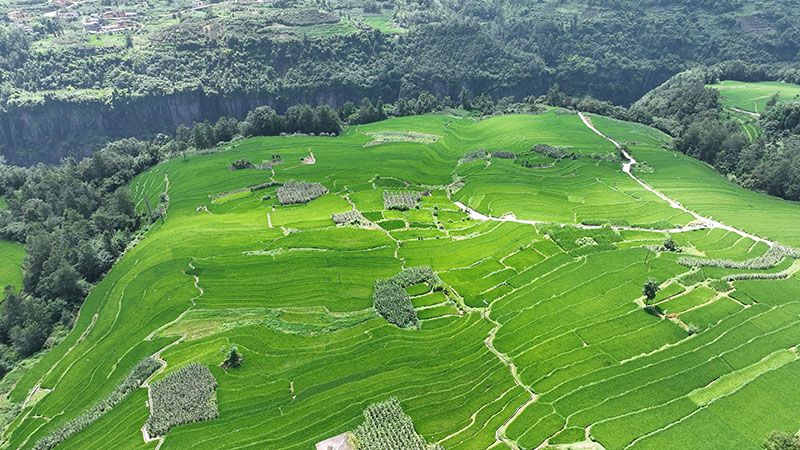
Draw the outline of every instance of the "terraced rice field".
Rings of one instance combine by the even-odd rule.
[[[766,104],[775,94],[779,94],[778,103],[800,101],[800,85],[781,82],[744,82],[728,80],[709,86],[720,91],[720,102],[723,106],[722,119],[735,121],[750,141],[756,138],[763,132],[758,123],[758,116],[764,111]]]
[[[173,427],[162,440],[145,441],[140,430],[149,416],[146,387],[138,390],[105,416],[63,443],[63,448],[126,449],[243,448],[310,449],[317,442],[359,427],[366,406],[396,397],[424,439],[449,449],[532,448],[594,440],[606,448],[757,448],[770,430],[798,431],[800,420],[792,399],[799,399],[800,283],[793,258],[760,272],[785,271],[785,279],[736,281],[726,291],[718,279],[736,270],[708,267],[698,270],[677,264],[679,254],[657,250],[669,232],[686,254],[741,261],[763,255],[771,245],[723,228],[694,228],[695,216],[673,206],[622,171],[621,163],[592,158],[595,154],[617,154],[613,144],[584,125],[579,116],[550,112],[541,115],[497,117],[480,122],[444,116],[418,116],[349,128],[339,137],[255,137],[223,152],[163,163],[135,179],[130,189],[142,212],[145,198],[154,206],[165,190],[169,195],[167,219],[156,223],[89,296],[74,331],[21,379],[9,396],[22,410],[1,436],[7,448],[26,448],[109,393],[144,356],[156,354],[167,364],[150,383],[194,362],[208,365],[217,381],[218,419]],[[593,116],[592,123],[607,136],[630,144],[635,157],[655,168],[654,174],[635,174],[696,213],[785,245],[800,245],[796,227],[800,206],[740,190],[697,162],[657,147],[667,138],[654,130]],[[374,283],[414,266],[430,266],[444,283],[442,291],[423,283],[406,287],[420,327],[401,330],[378,315],[372,306]],[[458,164],[463,155],[477,149],[524,152],[537,143],[566,147],[581,156],[540,167],[523,167],[518,160],[491,158]],[[291,180],[322,183],[330,192],[304,205],[279,206],[274,187],[245,192],[244,187]],[[237,158],[260,161],[277,152],[287,161],[297,161],[313,151],[315,164],[280,164],[271,171],[226,169]],[[419,191],[419,207],[404,211],[384,209],[383,192]],[[645,309],[642,284],[650,276],[662,283],[653,311]],[[361,225],[334,225],[331,214],[356,210],[364,216]],[[245,357],[242,367],[226,370],[219,366],[231,344]],[[440,136],[370,144],[376,136]]]
[[[719,90],[722,104],[750,112],[759,113],[763,112],[766,103],[775,93],[779,94],[779,102],[800,101],[800,85],[781,82],[744,82],[729,80],[718,83],[709,86]]]

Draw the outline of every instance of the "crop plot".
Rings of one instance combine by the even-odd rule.
[[[585,126],[578,115],[547,112],[536,115],[509,115],[480,121],[436,115],[398,118],[351,128],[339,137],[305,136],[248,139],[228,151],[163,163],[136,178],[130,187],[139,212],[162,205],[168,212],[90,294],[71,334],[20,379],[8,398],[21,411],[2,434],[8,448],[27,448],[68,424],[103,399],[144,358],[152,355],[160,367],[146,389],[134,389],[107,413],[61,443],[66,448],[146,448],[141,429],[162,439],[161,449],[275,448],[302,449],[348,432],[378,446],[381,438],[402,440],[407,448],[481,449],[498,448],[527,449],[595,440],[607,449],[689,447],[706,448],[710,430],[724,430],[723,447],[754,449],[771,429],[800,429],[790,398],[798,398],[800,319],[798,264],[797,205],[742,191],[698,163],[660,148],[669,138],[654,129],[592,115],[597,130],[624,144],[653,171],[633,173],[644,185],[622,170],[614,144]],[[275,165],[274,170],[229,170],[232,161],[299,161],[312,148],[315,164]],[[240,368],[226,371],[218,366],[232,344],[246,357]],[[661,288],[646,309],[641,285],[652,276]],[[721,221],[727,227],[699,224],[695,214]],[[667,236],[675,240],[677,251],[663,251]],[[160,203],[169,176],[168,202]],[[679,202],[689,213],[657,194]]]

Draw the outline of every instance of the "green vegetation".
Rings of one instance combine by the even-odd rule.
[[[22,287],[23,276],[22,269],[22,263],[25,252],[24,246],[15,242],[0,241],[0,255],[3,255],[0,259],[0,285],[4,288],[7,286],[12,286],[14,290],[19,291]]]
[[[105,415],[58,445],[64,448],[145,448],[141,427],[162,439],[161,449],[275,448],[306,449],[332,436],[387,427],[414,445],[459,449],[502,447],[537,448],[593,439],[608,450],[689,446],[755,449],[771,431],[797,429],[796,405],[785,400],[800,397],[800,366],[793,350],[800,341],[799,281],[795,257],[785,257],[769,268],[741,268],[753,260],[774,258],[766,239],[797,247],[798,205],[739,188],[706,165],[664,148],[671,139],[653,128],[591,114],[591,123],[655,170],[635,176],[696,212],[756,236],[717,226],[695,227],[697,219],[642,186],[615,161],[592,157],[617,154],[613,144],[587,127],[578,115],[545,111],[535,114],[512,114],[480,120],[446,115],[407,116],[346,127],[338,136],[268,136],[239,139],[211,152],[157,150],[157,165],[142,170],[127,186],[134,216],[143,228],[106,275],[89,292],[67,337],[30,327],[53,347],[36,355],[39,362],[5,380],[9,421],[1,439],[8,448],[29,448],[105,398],[142,358],[155,355],[166,363],[150,383],[152,405],[145,390],[135,390]],[[11,217],[4,230],[48,224],[22,213],[57,205],[62,197],[38,196],[47,177],[34,167],[23,184],[7,187]],[[293,180],[317,183],[328,192],[302,204],[282,205],[277,190]],[[420,193],[412,209],[386,209],[383,192]],[[549,160],[538,153],[521,156],[537,143],[568,148],[576,156]],[[440,136],[434,141],[375,141],[373,133],[413,133]],[[650,277],[664,285],[643,311],[642,288]],[[98,169],[125,152],[53,171]],[[10,340],[3,352],[11,355],[25,328],[7,319]],[[742,273],[783,278],[731,281],[729,290],[718,281]],[[21,294],[7,297],[5,305],[35,304],[25,285]],[[113,171],[89,184],[109,187],[120,181]],[[717,265],[681,264],[682,257],[731,262]],[[232,162],[244,159],[264,169],[229,170]],[[520,158],[542,157],[549,167],[524,167]],[[245,359],[242,365],[223,364],[233,347]],[[360,226],[340,226],[358,213],[371,221]],[[495,151],[513,152],[517,159],[487,158]],[[726,430],[713,444],[704,445],[711,430]],[[63,175],[52,186],[81,185]],[[56,298],[40,297],[41,305],[60,305]],[[368,407],[394,397],[387,407]],[[298,163],[313,154],[314,164]]]
[[[276,190],[278,199],[281,205],[286,205],[302,203],[306,203],[327,193],[328,191],[321,183],[297,182],[291,179]]]
[[[207,366],[195,363],[182,368],[163,379],[156,382],[150,387],[151,409],[151,414],[145,425],[146,430],[150,436],[162,436],[175,426],[214,419],[218,416],[216,393],[217,383]]]
[[[37,450],[46,450],[54,448],[75,434],[86,428],[116,407],[127,397],[144,383],[162,364],[150,357],[144,359],[132,368],[128,375],[117,385],[109,396],[75,418],[63,424],[48,435],[37,441],[33,448]]]
[[[720,91],[720,101],[723,105],[751,112],[758,113],[764,112],[767,102],[776,94],[778,94],[777,103],[800,101],[800,85],[782,82],[746,82],[727,80],[709,86]]]
[[[405,328],[417,325],[418,319],[409,295],[405,288],[421,283],[426,283],[430,289],[438,290],[443,288],[443,283],[430,267],[410,267],[388,279],[376,280],[373,297],[374,305],[377,312],[391,323],[401,328]]]
[[[355,430],[356,443],[359,450],[384,450],[400,448],[411,450],[431,450],[423,437],[418,434],[410,417],[405,414],[397,398],[392,398],[387,401],[371,405],[364,410],[364,423]]]

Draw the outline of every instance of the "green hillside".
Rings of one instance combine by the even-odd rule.
[[[794,399],[800,398],[798,344],[800,340],[800,252],[779,245],[799,246],[800,205],[743,190],[701,163],[659,147],[670,139],[654,129],[593,115],[586,119],[601,132],[627,146],[637,161],[629,177],[614,143],[587,127],[581,116],[553,109],[538,115],[505,115],[479,121],[442,115],[413,116],[349,127],[338,137],[256,137],[231,144],[223,151],[166,161],[136,177],[129,188],[140,213],[164,200],[168,211],[89,294],[72,332],[17,383],[8,398],[21,409],[2,435],[4,448],[34,448],[46,436],[68,436],[58,449],[209,449],[232,448],[308,449],[324,439],[361,428],[368,406],[396,398],[423,440],[447,449],[530,448],[595,440],[606,449],[721,448],[757,449],[771,429],[800,430]],[[174,388],[173,399],[219,413],[190,417],[160,437],[141,432],[161,397],[152,393]],[[394,308],[408,307],[415,326],[400,329],[373,307],[379,285],[387,288]],[[160,366],[145,387],[115,398],[133,367],[150,355]],[[179,369],[207,366],[214,382],[190,379]],[[643,296],[642,285],[652,276],[663,289],[650,301]],[[221,366],[233,345],[243,358],[239,367]],[[72,420],[101,409],[103,413],[89,423]],[[92,408],[102,400],[113,398],[113,408]],[[310,191],[310,202],[287,204]],[[665,249],[669,236],[683,252]],[[231,170],[243,158],[253,165]],[[295,187],[293,181],[322,184]]]

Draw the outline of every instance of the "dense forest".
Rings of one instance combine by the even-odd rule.
[[[393,102],[399,98],[415,98],[422,92],[455,100],[463,88],[495,99],[512,96],[518,101],[529,95],[541,95],[556,82],[570,96],[590,96],[626,106],[676,73],[697,65],[736,59],[769,64],[796,61],[800,48],[800,12],[763,0],[755,10],[740,1],[689,2],[681,0],[640,2],[631,0],[523,3],[512,1],[487,3],[479,0],[441,1],[396,0],[392,6],[394,22],[408,28],[406,33],[392,34],[373,29],[349,34],[287,38],[266,27],[275,17],[231,17],[187,18],[160,29],[131,46],[107,47],[78,44],[53,48],[35,48],[32,37],[10,27],[0,27],[0,150],[9,161],[30,164],[40,160],[56,161],[64,155],[86,156],[103,141],[88,138],[116,138],[170,132],[178,125],[226,116],[243,119],[248,110],[265,103],[280,112],[295,104],[328,104],[334,107],[365,97]]]

